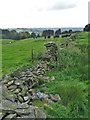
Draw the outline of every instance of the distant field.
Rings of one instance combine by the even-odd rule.
[[[14,70],[18,68],[19,67],[30,65],[30,66],[32,65],[31,58],[32,49],[33,47],[34,53],[34,59],[35,59],[34,63],[38,62],[37,61],[37,57],[42,53],[45,51],[44,43],[48,41],[49,41],[49,39],[45,40],[44,38],[40,38],[36,39],[28,38],[30,39],[19,40],[15,41],[17,40],[9,40],[5,39],[7,40],[3,39],[2,42],[2,70],[3,74],[9,73]],[[60,43],[62,40],[62,38],[57,39],[51,38],[50,41],[53,40],[57,42],[58,43]]]

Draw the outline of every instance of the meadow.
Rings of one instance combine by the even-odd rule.
[[[32,52],[32,48],[33,49],[34,59],[34,63],[35,65],[38,61],[37,57],[41,54],[44,53],[45,49],[44,44],[45,42],[53,40],[53,38],[45,40],[44,38],[40,38],[36,39],[30,38],[31,39],[19,40],[11,40],[3,39],[2,42],[2,73],[4,74],[9,73],[14,70],[18,68],[18,67],[27,66],[32,66],[31,56]],[[61,37],[60,40],[56,40],[57,43],[61,42]]]
[[[7,39],[0,40],[0,43],[2,40],[2,74],[8,74],[13,71],[20,67],[27,66],[31,66],[37,63],[40,55],[44,53],[45,51],[44,43],[48,42],[49,41],[55,41],[58,47],[58,66],[54,68],[48,73],[47,74],[50,78],[55,76],[55,80],[49,82],[45,82],[43,87],[43,85],[42,85],[35,88],[37,90],[47,93],[59,94],[61,97],[61,101],[57,103],[55,103],[51,106],[47,106],[45,100],[44,102],[42,101],[37,100],[33,102],[33,106],[34,105],[38,106],[45,110],[46,113],[48,118],[88,118],[88,86],[89,82],[88,75],[88,49],[90,45],[88,42],[88,33],[86,32],[78,32],[75,40],[74,41],[70,41],[70,45],[67,48],[63,49],[60,48],[60,43],[64,42],[67,38],[62,38],[62,37],[54,39],[53,37],[45,40],[44,38],[32,39],[31,38],[23,40],[5,40]],[[32,65],[32,48],[33,49],[34,57],[34,61]]]

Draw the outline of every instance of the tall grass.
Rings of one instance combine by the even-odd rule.
[[[53,105],[52,104],[52,108],[48,106],[45,106],[45,110],[47,111],[48,117],[50,117],[52,116],[56,118],[56,117],[63,118],[88,118],[88,50],[87,45],[82,44],[82,41],[81,41],[78,40],[84,38],[83,39],[83,43],[85,43],[87,42],[86,37],[87,33],[79,33],[79,36],[78,36],[76,41],[72,42],[71,43],[68,48],[60,49],[58,51],[58,66],[56,67],[48,73],[49,78],[50,77],[54,76],[55,78],[55,80],[48,83],[46,83],[46,88],[40,87],[39,89],[44,92],[44,91],[48,93],[48,92],[54,94],[58,94],[61,96],[61,100],[60,102]],[[79,46],[77,45],[77,41],[79,41]]]

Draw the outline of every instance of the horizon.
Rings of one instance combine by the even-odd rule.
[[[53,29],[51,28],[55,29],[59,28],[57,29],[61,28],[59,29],[66,28],[81,28],[81,29],[85,27],[86,26],[82,27],[31,27],[25,28],[27,27],[23,28],[25,27],[18,28],[20,27],[13,28],[9,27],[11,28],[0,28],[1,29],[46,29],[50,28]]]

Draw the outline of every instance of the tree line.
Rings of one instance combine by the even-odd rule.
[[[15,30],[2,29],[2,38],[5,39],[11,39],[18,40],[28,38],[36,38],[41,37],[50,38],[52,36],[58,36],[58,38],[61,33],[61,29],[57,30],[54,32],[54,30],[44,30],[41,35],[39,34],[34,33],[36,32],[29,33],[28,31],[22,32],[18,32]]]
[[[2,39],[10,39],[19,40],[29,38],[33,38],[44,37],[46,40],[46,38],[50,38],[52,36],[55,38],[59,37],[61,33],[62,34],[68,33],[72,32],[72,30],[61,32],[61,29],[56,30],[56,31],[48,29],[49,30],[43,30],[42,34],[41,35],[34,32],[30,33],[28,31],[22,32],[18,32],[15,30],[2,29]]]
[[[90,32],[90,24],[87,24],[84,29],[84,31]]]
[[[36,35],[33,31],[31,34],[27,31],[23,32],[18,32],[15,30],[11,30],[11,31],[7,29],[3,29],[2,32],[2,38],[5,39],[12,39],[17,40],[29,38],[34,38],[39,37],[39,34]]]
[[[48,29],[49,30],[43,30],[41,34],[38,34],[34,32],[31,33],[27,31],[23,32],[18,32],[15,30],[2,29],[1,32],[2,30],[2,39],[8,39],[19,40],[29,38],[33,38],[44,37],[46,40],[46,38],[50,38],[52,35],[54,38],[58,38],[60,35],[61,33],[63,38],[65,36],[70,36],[70,35],[73,31],[70,29],[69,31],[65,31],[61,32],[61,29],[57,29],[56,31]],[[90,24],[87,24],[83,30],[84,31],[85,31],[89,32],[90,30]]]
[[[42,34],[41,35],[39,34],[34,33],[36,32],[29,33],[28,31],[22,32],[18,32],[15,30],[1,29],[3,30],[0,29],[1,32],[0,33],[2,33],[2,39],[10,39],[19,40],[29,38],[33,38],[44,37],[46,40],[46,38],[50,38],[52,35],[55,39],[56,38],[60,36],[61,33],[62,35],[62,37],[66,35],[66,36],[70,35],[73,31],[72,30],[66,31],[61,32],[61,29],[56,30],[56,31],[48,29],[49,30],[43,30]],[[83,30],[84,31],[90,32],[90,24],[87,24]]]

